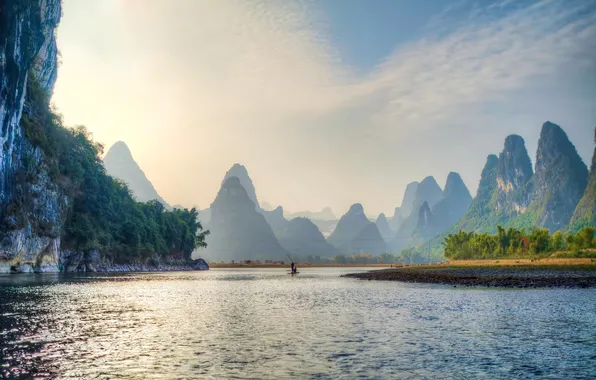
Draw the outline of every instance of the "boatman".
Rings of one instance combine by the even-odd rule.
[[[296,273],[296,267],[294,262],[292,262],[291,265],[291,273],[294,274]]]

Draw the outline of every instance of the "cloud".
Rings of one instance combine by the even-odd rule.
[[[54,98],[68,123],[86,123],[97,139],[108,144],[124,139],[158,190],[171,203],[209,205],[228,166],[237,161],[247,165],[261,199],[293,209],[318,209],[330,205],[339,214],[353,202],[363,202],[368,212],[391,211],[399,202],[405,184],[433,173],[440,182],[450,170],[460,171],[473,190],[486,155],[503,143],[480,141],[481,133],[504,137],[487,106],[508,108],[519,101],[520,92],[540,97],[546,85],[556,89],[559,82],[574,80],[573,73],[594,71],[596,64],[596,12],[593,1],[548,0],[523,5],[504,1],[473,9],[463,18],[466,2],[455,5],[436,18],[431,25],[440,25],[440,20],[457,20],[448,31],[432,26],[421,39],[396,47],[393,53],[366,74],[358,74],[345,62],[329,40],[326,19],[312,2],[178,0],[173,2],[130,0],[123,2],[83,2],[67,0],[58,42],[64,58]],[[478,137],[478,143],[468,151],[470,163],[462,162],[462,152],[444,145],[464,136]],[[523,120],[549,119],[546,110],[543,115],[534,114]],[[593,91],[588,93],[588,101],[596,98]],[[481,124],[493,129],[475,130]]]

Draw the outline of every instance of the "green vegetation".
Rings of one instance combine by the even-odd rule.
[[[543,228],[535,228],[526,234],[524,227],[520,230],[513,228],[506,229],[497,225],[497,234],[491,234],[460,231],[454,234],[449,234],[443,241],[444,257],[453,260],[509,258],[531,258],[553,256],[589,257],[594,254],[585,250],[596,248],[595,227],[585,227],[576,234],[568,234],[558,231],[550,235],[548,230]]]
[[[34,164],[36,160],[25,157],[25,175],[22,179],[23,185],[30,184],[30,190],[38,179],[46,174],[51,180],[51,190],[64,195],[66,201],[62,213],[64,224],[61,231],[46,222],[34,225],[37,235],[55,237],[60,234],[63,248],[78,251],[97,249],[107,258],[119,263],[144,263],[157,258],[189,259],[193,250],[198,247],[204,247],[207,231],[203,231],[196,209],[176,209],[168,212],[161,203],[154,201],[144,203],[136,202],[125,184],[107,175],[100,157],[104,146],[93,141],[85,127],[65,128],[57,112],[49,107],[49,96],[30,74],[28,82],[26,103],[21,125],[28,140],[43,151],[41,164]],[[18,217],[6,216],[6,220],[21,220],[29,213],[37,193],[33,191],[21,191],[19,199],[20,205],[30,205],[22,209]],[[3,227],[11,224],[5,221]]]
[[[377,256],[363,253],[350,255],[342,255],[342,254],[331,257],[322,257],[317,255],[299,256],[292,256],[298,263],[319,264],[398,264],[413,264],[428,263],[428,256],[424,256],[424,254],[414,250],[405,250],[398,254],[384,253]]]
[[[596,226],[596,149],[595,147],[592,159],[587,186],[584,195],[578,204],[570,222],[569,230],[575,232],[586,226]],[[596,127],[594,130],[594,142],[596,145]]]

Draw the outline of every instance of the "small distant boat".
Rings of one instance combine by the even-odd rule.
[[[299,273],[301,272],[297,272],[291,273],[293,272],[289,272],[286,274],[295,275]]]

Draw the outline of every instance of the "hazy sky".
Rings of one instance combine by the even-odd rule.
[[[288,211],[317,210],[329,205],[340,216],[355,202],[363,203],[366,214],[391,213],[401,200],[406,184],[432,174],[442,187],[449,171],[458,171],[474,195],[487,154],[500,152],[505,136],[514,132],[524,137],[533,160],[541,124],[548,119],[563,126],[586,163],[591,159],[593,130],[596,125],[596,0],[493,1],[391,0],[262,1],[258,0],[63,0],[64,15],[58,31],[58,44],[63,58],[53,99],[68,125],[84,124],[106,148],[123,139],[158,192],[171,204],[210,206],[228,169],[235,161],[247,166],[261,202],[284,206]]]

